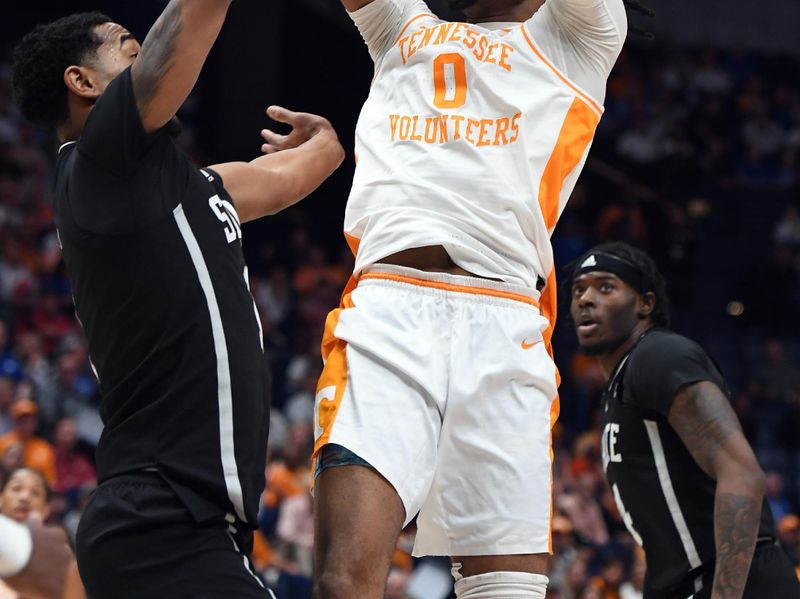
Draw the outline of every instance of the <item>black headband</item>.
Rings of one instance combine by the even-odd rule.
[[[629,285],[639,293],[643,294],[652,290],[652,286],[639,268],[632,263],[625,259],[611,254],[600,252],[590,252],[578,262],[572,275],[573,282],[581,274],[600,271],[612,273]]]

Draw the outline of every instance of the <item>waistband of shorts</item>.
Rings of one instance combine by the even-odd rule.
[[[540,293],[538,290],[478,277],[459,275],[448,273],[424,271],[403,266],[383,264],[374,264],[364,268],[359,276],[359,286],[390,282],[454,293],[460,293],[491,297],[516,301],[539,308]]]
[[[168,481],[163,477],[157,468],[152,467],[136,470],[123,472],[112,475],[99,482],[98,487],[120,485],[132,485],[152,487],[168,490],[175,498],[183,503],[180,497],[175,491]],[[225,513],[222,518],[227,526],[231,526],[236,530],[243,530],[243,525],[233,513]]]

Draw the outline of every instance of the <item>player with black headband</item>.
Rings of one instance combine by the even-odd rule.
[[[609,380],[602,402],[601,419],[603,464],[620,513],[630,533],[645,550],[648,565],[644,595],[646,599],[724,599],[787,599],[800,597],[800,588],[788,558],[777,545],[773,516],[763,499],[764,477],[730,404],[727,387],[718,367],[698,344],[669,330],[669,312],[664,279],[649,255],[624,243],[608,243],[591,250],[574,263],[564,286],[570,291],[570,311],[583,352],[597,357]]]

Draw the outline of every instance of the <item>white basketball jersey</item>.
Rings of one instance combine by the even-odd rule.
[[[410,248],[442,244],[456,264],[472,273],[535,289],[538,278],[547,279],[554,265],[549,238],[584,165],[603,107],[568,78],[545,55],[525,24],[470,24],[443,21],[428,12],[424,3],[414,2],[411,11],[406,5],[399,33],[376,60],[376,75],[356,129],[357,167],[345,217],[345,233],[358,241],[356,272],[390,254]],[[387,4],[406,0],[375,0]]]

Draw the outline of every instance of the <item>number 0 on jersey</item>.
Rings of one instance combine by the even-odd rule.
[[[467,75],[465,58],[459,53],[445,53],[438,55],[433,64],[434,74],[434,85],[435,91],[434,104],[437,108],[446,109],[458,109],[466,103],[467,95]]]

